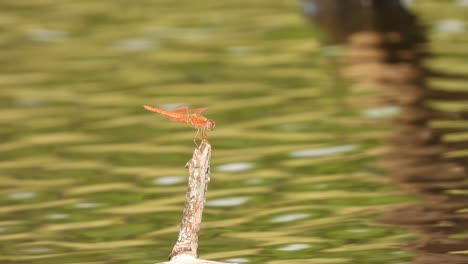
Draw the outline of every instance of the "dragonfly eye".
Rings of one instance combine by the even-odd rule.
[[[214,121],[210,120],[209,121],[208,128],[209,130],[213,130],[214,129],[216,125]]]

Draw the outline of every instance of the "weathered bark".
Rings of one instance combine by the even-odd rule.
[[[187,193],[186,195],[185,208],[183,212],[183,217],[178,239],[169,257],[172,259],[173,257],[183,253],[197,258],[198,238],[201,226],[202,216],[207,188],[209,180],[210,169],[211,147],[209,143],[204,140],[194,151],[192,159],[187,162],[186,166],[189,170],[189,176]]]
[[[222,264],[224,263],[198,259],[197,258],[198,239],[201,226],[203,210],[208,183],[210,180],[210,169],[211,145],[204,139],[199,146],[195,150],[191,159],[187,162],[186,166],[189,170],[189,178],[184,211],[178,239],[169,257],[170,261],[159,264]]]

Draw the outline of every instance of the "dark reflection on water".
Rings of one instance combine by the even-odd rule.
[[[468,75],[461,73],[447,73],[442,70],[428,70],[424,63],[435,55],[427,53],[427,42],[424,29],[420,26],[415,16],[402,6],[400,1],[304,1],[305,14],[326,29],[328,42],[345,46],[348,51],[345,61],[345,75],[354,82],[356,86],[370,86],[380,89],[379,101],[381,105],[397,107],[399,116],[387,119],[394,131],[388,138],[382,163],[388,172],[388,177],[399,184],[407,192],[421,197],[421,202],[387,211],[381,219],[382,223],[405,226],[416,230],[422,234],[421,240],[404,246],[417,254],[412,263],[468,263],[467,251],[468,241],[466,233],[468,229],[468,195],[467,152],[466,135],[468,118],[466,104],[468,97],[468,89],[454,89],[446,85],[434,85],[435,81],[456,84],[468,82]],[[444,50],[438,56],[451,56],[451,50]],[[459,56],[468,56],[466,49]],[[440,107],[454,104],[452,108]]]

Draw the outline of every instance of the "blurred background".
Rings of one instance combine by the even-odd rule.
[[[468,0],[312,1],[164,1],[74,1],[0,1],[0,239],[0,263],[64,263],[87,264],[116,263],[154,263],[166,260],[177,238],[185,197],[187,172],[184,166],[193,153],[195,130],[144,110],[143,103],[170,110],[179,106],[208,107],[206,116],[216,121],[216,129],[208,134],[213,149],[211,178],[199,246],[200,258],[230,262],[282,264],[381,263],[468,263],[468,186],[466,169],[468,164],[468,47],[467,42]]]

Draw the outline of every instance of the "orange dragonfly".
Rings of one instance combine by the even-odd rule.
[[[168,111],[157,108],[152,106],[144,105],[144,109],[164,115],[168,117],[172,120],[181,123],[185,123],[198,130],[195,138],[196,138],[198,135],[201,140],[206,140],[207,136],[206,131],[208,130],[212,131],[215,127],[215,122],[201,115],[207,108],[200,108],[189,110],[187,106],[183,106],[178,108],[173,111]],[[196,145],[195,139],[194,140]]]

